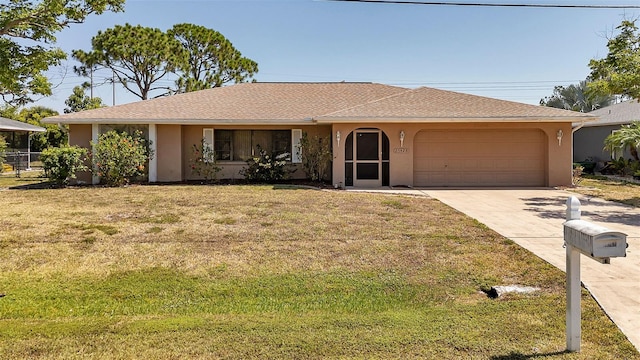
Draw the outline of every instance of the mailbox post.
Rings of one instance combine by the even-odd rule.
[[[609,229],[581,220],[580,201],[572,195],[567,201],[566,218],[564,225],[564,238],[566,249],[566,290],[567,294],[566,315],[566,342],[568,351],[580,351],[581,333],[581,310],[580,299],[581,291],[580,268],[580,253],[604,264],[610,264],[610,257],[626,257],[626,234],[609,230]]]

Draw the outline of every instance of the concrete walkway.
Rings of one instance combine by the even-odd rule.
[[[565,272],[566,251],[563,247],[563,223],[565,219],[566,201],[569,196],[576,196],[581,201],[582,219],[628,234],[628,246],[626,258],[612,258],[609,265],[601,264],[585,256],[581,256],[581,279],[584,285],[636,348],[640,350],[640,210],[627,206],[560,190],[546,189],[459,189],[455,190],[425,189],[413,189],[438,200],[476,219],[502,235],[512,240]]]

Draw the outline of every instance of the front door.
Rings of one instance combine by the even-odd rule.
[[[382,186],[382,150],[382,144],[380,130],[355,130],[354,163],[354,187],[378,187]]]

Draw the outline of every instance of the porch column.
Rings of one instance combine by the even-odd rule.
[[[149,146],[151,153],[153,156],[149,161],[149,182],[157,182],[157,159],[158,155],[157,148],[157,131],[156,124],[149,124]]]
[[[92,124],[92,142],[93,144],[97,144],[99,137],[99,124]],[[100,180],[100,179],[95,170],[97,169],[91,169],[93,170],[92,175],[92,184],[95,185],[99,184]],[[95,145],[92,145],[91,152],[95,154]]]
[[[30,151],[31,143],[31,132],[27,132],[28,137],[28,141],[27,154],[28,155],[27,162],[27,166],[26,170],[31,170],[31,165],[30,167],[31,159],[31,149]]]

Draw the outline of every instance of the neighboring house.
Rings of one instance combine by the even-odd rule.
[[[26,151],[29,151],[29,135],[33,132],[46,132],[46,129],[41,127],[22,122],[0,117],[0,136],[4,137],[10,149],[18,149]]]
[[[7,163],[12,165],[16,170],[16,168],[20,169],[24,168],[29,169],[31,164],[31,145],[30,141],[32,132],[46,132],[45,128],[22,122],[0,117],[0,136],[4,137],[7,143],[7,152],[12,153],[7,156]],[[20,152],[20,151],[24,152],[24,158]]]
[[[592,161],[593,162],[605,162],[614,158],[611,153],[604,149],[604,142],[605,138],[615,131],[620,129],[621,125],[629,124],[633,121],[640,120],[640,104],[635,100],[630,100],[595,110],[588,113],[599,118],[596,122],[586,123],[574,133],[574,153],[573,158],[574,162]],[[616,158],[623,156],[626,158],[632,158],[626,149],[623,154],[614,154]]]
[[[292,163],[300,168],[300,160],[295,151],[303,132],[330,137],[333,146],[332,183],[340,187],[412,186],[416,187],[441,186],[558,186],[571,184],[571,143],[572,123],[596,120],[592,115],[552,108],[518,103],[423,87],[412,89],[372,83],[246,83],[46,118],[44,122],[69,124],[69,143],[89,148],[90,141],[98,139],[99,134],[114,128],[142,129],[151,141],[155,156],[149,163],[149,181],[166,182],[194,180],[189,163],[192,146],[203,139],[215,149],[219,164],[223,169],[218,178],[238,179],[247,159],[256,149],[256,145],[274,151],[288,151],[293,153]],[[302,178],[305,174],[300,169],[293,176]]]

